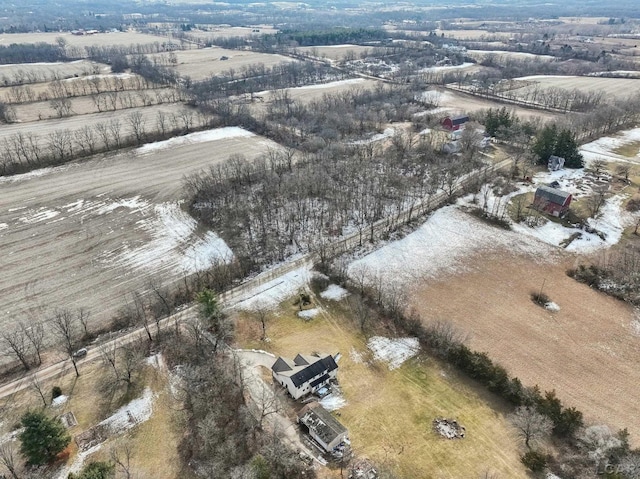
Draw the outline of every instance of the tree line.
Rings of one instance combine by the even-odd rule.
[[[25,133],[20,132],[0,140],[1,149],[0,154],[0,177],[27,172],[42,167],[59,165],[76,159],[90,156],[95,154],[167,139],[179,135],[183,135],[210,125],[212,119],[205,114],[187,109],[179,113],[158,111],[152,124],[140,111],[134,111],[122,119],[114,118],[83,127],[77,130],[63,129],[54,131],[43,137],[31,132]]]

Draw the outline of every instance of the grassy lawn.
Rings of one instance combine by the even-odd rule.
[[[353,324],[345,308],[331,301],[320,302],[322,312],[311,321],[304,321],[296,316],[295,308],[286,303],[271,317],[267,327],[268,342],[260,342],[260,325],[249,313],[237,313],[238,346],[268,350],[276,354],[292,357],[299,352],[308,354],[315,351],[335,354],[341,352],[338,377],[347,405],[338,412],[340,421],[349,429],[353,448],[356,455],[393,468],[400,477],[441,478],[479,477],[487,471],[499,473],[500,477],[520,478],[528,476],[519,461],[517,442],[504,416],[505,408],[500,402],[470,381],[426,355],[417,356],[396,370],[389,371],[385,364],[373,361],[366,347],[366,339]],[[432,429],[432,420],[437,417],[457,418],[466,428],[466,439],[452,441],[441,438]],[[376,334],[391,335],[389,331],[381,330]]]
[[[56,385],[61,387],[63,394],[69,397],[67,402],[56,408],[46,407],[51,415],[60,415],[72,411],[79,424],[69,430],[72,438],[111,415],[115,410],[142,395],[144,387],[150,387],[156,395],[153,405],[153,414],[148,421],[140,424],[126,433],[110,439],[103,443],[102,448],[86,460],[85,464],[92,461],[109,460],[109,451],[111,446],[129,442],[132,451],[131,471],[141,477],[151,477],[159,479],[187,479],[191,477],[179,469],[178,446],[181,435],[179,424],[178,408],[168,392],[168,380],[167,373],[147,365],[142,368],[136,381],[129,391],[122,389],[112,396],[105,393],[102,386],[110,373],[100,361],[80,365],[81,376],[76,378],[72,368],[64,375],[43,384],[43,391],[49,403],[51,399],[51,388]],[[4,420],[2,433],[6,433],[18,422],[18,418],[28,409],[39,409],[43,406],[41,398],[34,389],[25,389],[10,398],[11,407],[5,411],[5,418],[14,418],[12,422]],[[70,455],[68,463],[73,461],[78,450],[73,439],[68,449]]]
[[[618,147],[613,150],[614,153],[625,157],[634,158],[640,154],[640,141],[629,142]]]

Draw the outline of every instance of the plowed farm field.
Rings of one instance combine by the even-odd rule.
[[[227,260],[231,254],[224,241],[211,232],[203,231],[184,210],[183,177],[224,161],[231,155],[241,153],[250,160],[276,144],[239,128],[224,128],[194,134],[144,146],[136,150],[7,178],[0,178],[0,324],[7,329],[19,321],[43,319],[55,308],[89,308],[96,321],[107,321],[127,300],[129,292],[146,290],[151,278],[165,284],[211,265],[213,260]]]

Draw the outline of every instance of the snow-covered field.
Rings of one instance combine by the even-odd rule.
[[[345,289],[339,286],[334,284],[330,284],[325,291],[321,292],[320,295],[323,299],[333,300],[334,301],[339,301],[343,299],[349,295],[349,292]]]
[[[465,62],[459,65],[450,65],[436,66],[424,68],[418,71],[421,73],[434,73],[451,71],[465,69],[475,66],[475,63]]]
[[[219,262],[230,262],[233,258],[233,253],[223,240],[210,230],[203,235],[196,234],[197,222],[181,208],[178,202],[154,205],[152,214],[137,222],[137,227],[147,232],[152,239],[138,246],[131,246],[125,243],[118,250],[106,252],[99,258],[106,263],[129,267],[134,270],[144,269],[159,270],[173,269],[177,273],[193,273],[205,270]],[[151,205],[147,204],[140,207],[149,213]]]
[[[603,137],[590,143],[584,145],[579,149],[586,161],[601,160],[612,162],[620,162],[640,164],[640,147],[634,157],[630,157],[621,155],[614,153],[616,149],[629,144],[640,142],[640,128],[623,131],[612,137]]]
[[[199,132],[197,132],[157,142],[147,144],[138,148],[136,151],[141,154],[152,153],[162,150],[169,149],[184,145],[212,142],[226,139],[241,138],[248,138],[256,135],[239,127],[225,127]]]
[[[232,301],[235,307],[242,310],[253,311],[261,309],[276,309],[280,303],[293,296],[301,289],[307,285],[311,277],[310,266],[302,266],[274,279],[267,279],[259,286],[243,292],[239,297]],[[268,271],[262,274],[267,278],[271,277]]]
[[[349,275],[353,277],[363,273],[372,280],[378,277],[390,282],[410,285],[420,279],[432,278],[444,273],[452,273],[465,270],[465,259],[473,254],[485,251],[499,251],[505,249],[530,255],[543,261],[552,253],[552,248],[545,244],[514,232],[493,227],[463,212],[456,206],[448,206],[438,210],[418,229],[400,240],[391,242],[379,249],[353,262],[349,267]]]
[[[388,338],[380,336],[375,336],[368,339],[367,346],[372,352],[376,360],[386,362],[390,370],[398,369],[405,361],[419,354],[420,348],[418,339],[409,337],[403,338]]]

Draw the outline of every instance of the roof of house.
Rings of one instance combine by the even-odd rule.
[[[314,402],[304,406],[298,414],[299,421],[305,425],[319,437],[325,444],[329,444],[342,434],[346,433],[347,429],[328,411],[322,407],[319,403]]]
[[[563,162],[566,160],[563,158],[558,156],[552,155],[551,155],[548,160],[550,162]]]
[[[459,125],[465,123],[469,121],[469,117],[465,115],[460,115],[462,116],[458,116],[451,118],[453,125]]]
[[[535,193],[535,197],[544,199],[558,205],[563,205],[566,201],[571,195],[570,193],[554,188],[547,186],[540,186]]]
[[[290,377],[294,385],[298,387],[316,376],[323,374],[325,375],[334,370],[338,367],[333,356],[329,355],[324,357],[316,356],[305,356],[298,354],[293,361],[280,357],[276,361],[272,367],[272,371],[281,375]]]

